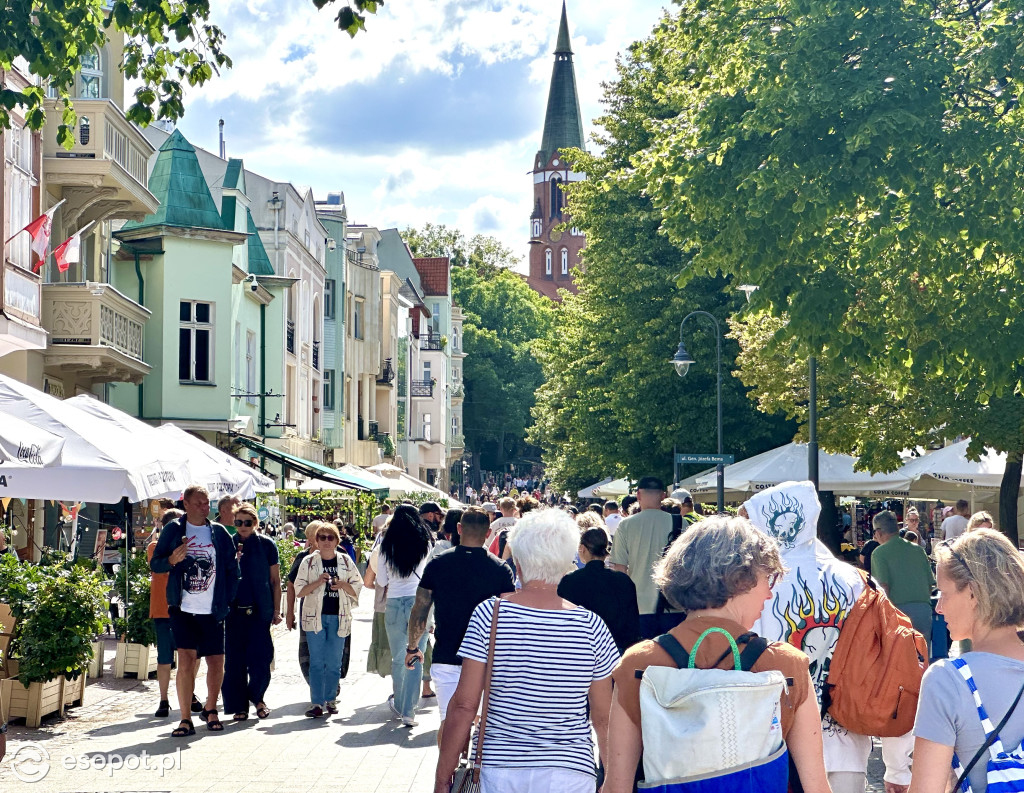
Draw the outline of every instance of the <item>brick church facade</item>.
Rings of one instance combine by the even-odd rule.
[[[530,239],[528,284],[539,293],[558,300],[557,289],[577,290],[572,278],[572,270],[580,265],[580,252],[585,245],[585,237],[572,224],[565,206],[564,185],[584,178],[583,174],[573,173],[558,151],[567,148],[585,148],[582,123],[573,64],[566,9],[563,3],[541,145],[533,164],[534,208],[530,218]]]

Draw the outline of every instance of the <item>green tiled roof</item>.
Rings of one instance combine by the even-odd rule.
[[[187,228],[206,228],[224,230],[225,226],[214,202],[200,167],[193,147],[179,131],[175,130],[160,148],[149,182],[149,190],[161,203],[155,214],[148,215],[140,222],[128,222],[122,229],[127,230],[163,225]]]
[[[246,208],[248,239],[248,270],[249,274],[274,276],[274,270],[254,222],[251,212]]]
[[[573,65],[565,3],[563,2],[562,14],[556,46],[555,59],[550,86],[540,153],[544,161],[548,160],[556,150],[575,147],[584,148],[584,136]]]
[[[223,181],[223,188],[228,189],[238,189],[239,185],[239,178],[242,172],[243,160],[236,158],[231,158],[228,162]]]

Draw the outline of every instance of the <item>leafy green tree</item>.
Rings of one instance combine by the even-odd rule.
[[[30,128],[40,130],[45,120],[44,101],[48,85],[62,105],[62,122],[57,132],[58,143],[71,147],[71,129],[77,121],[71,94],[82,56],[107,42],[110,30],[122,32],[126,38],[123,62],[118,65],[125,76],[138,83],[133,102],[125,111],[128,119],[144,126],[157,119],[178,120],[184,113],[184,86],[201,86],[232,62],[224,50],[225,36],[219,27],[209,22],[211,0],[9,0],[0,19],[0,70],[10,70],[18,57],[24,58],[32,75],[39,77],[42,83],[19,90],[0,85],[0,132],[11,127],[10,111],[20,107]],[[365,28],[366,14],[375,13],[383,3],[379,0],[312,0],[318,10],[337,2],[340,9],[334,21],[351,36]]]
[[[427,224],[421,229],[406,229],[403,235],[415,256],[448,256],[453,263],[452,280],[453,302],[462,307],[466,318],[463,324],[464,380],[466,391],[463,407],[463,418],[466,446],[487,469],[503,468],[510,461],[533,454],[525,440],[536,392],[544,379],[533,349],[534,344],[549,335],[553,310],[551,301],[535,293],[512,268],[518,262],[515,254],[491,236],[479,235],[467,240],[461,231],[442,225]]]
[[[679,324],[689,311],[703,308],[722,322],[745,300],[723,277],[702,277],[679,291],[674,280],[689,260],[686,253],[657,232],[663,217],[633,180],[619,177],[635,154],[651,144],[652,134],[646,123],[652,117],[672,118],[680,109],[656,93],[662,77],[652,63],[647,43],[640,43],[619,63],[617,82],[605,87],[606,114],[599,120],[602,155],[567,152],[574,170],[587,174],[586,181],[574,183],[568,200],[573,223],[587,234],[583,271],[576,274],[579,295],[566,297],[557,310],[554,333],[540,347],[545,377],[534,413],[536,424],[529,437],[543,448],[546,467],[558,486],[572,492],[602,476],[656,474],[669,481],[673,468],[673,451],[707,452],[716,450],[716,344],[714,328],[704,320],[686,324],[686,346],[699,363],[681,380],[669,363],[679,341]],[[730,375],[738,349],[733,341],[723,343],[723,439],[726,450],[741,458],[789,441],[794,428],[782,419],[759,416],[746,396],[746,389]],[[680,472],[682,477],[696,470],[688,467]]]
[[[647,48],[664,79],[655,90],[680,110],[673,118],[649,116],[648,128],[658,133],[622,176],[646,191],[663,214],[662,230],[692,257],[678,273],[683,288],[701,276],[720,273],[760,287],[751,304],[787,321],[779,331],[800,359],[816,354],[825,366],[848,367],[888,386],[900,404],[919,383],[924,393],[940,393],[975,435],[976,419],[1005,428],[999,446],[1019,458],[1024,442],[1019,423],[995,417],[1005,409],[1017,416],[1024,374],[1024,292],[1019,288],[1024,238],[1016,197],[1024,180],[1024,111],[1020,106],[1024,33],[1010,21],[1019,13],[1014,3],[900,2],[864,9],[836,0],[736,0],[727,4],[689,3],[656,30]],[[1019,485],[1019,467],[1008,466],[1004,494],[1010,500]],[[1015,512],[1007,501],[1000,510],[1011,521],[1001,527],[1015,537]],[[919,427],[932,428],[935,411],[920,412]]]

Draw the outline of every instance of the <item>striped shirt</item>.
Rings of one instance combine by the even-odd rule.
[[[482,765],[512,768],[564,768],[596,776],[593,743],[587,709],[589,687],[593,681],[610,677],[620,656],[607,626],[597,615],[585,609],[561,610],[539,609],[504,600],[499,612],[490,700],[484,740]],[[496,598],[476,606],[458,654],[466,659],[487,663],[491,619]]]

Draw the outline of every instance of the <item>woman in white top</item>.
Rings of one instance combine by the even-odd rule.
[[[557,587],[564,574],[572,569],[580,534],[571,518],[557,509],[532,511],[517,522],[508,537],[523,589],[503,597],[499,610],[480,779],[482,793],[593,793],[596,769],[591,723],[595,727],[600,755],[607,757],[607,730],[612,694],[611,675],[620,656],[608,628],[598,616],[557,596]],[[435,793],[447,793],[482,697],[487,663],[490,632],[497,598],[476,606],[459,652],[463,660],[459,684],[448,708],[435,778]]]
[[[432,537],[416,508],[410,505],[401,505],[395,511],[381,542],[376,583],[387,588],[387,602],[385,612],[385,624],[392,657],[391,673],[394,693],[389,699],[389,705],[395,717],[401,719],[404,726],[415,727],[415,708],[421,694],[422,664],[417,660],[410,669],[406,667],[408,627],[417,589],[432,546]],[[417,649],[421,652],[425,651],[428,634],[424,632]]]

